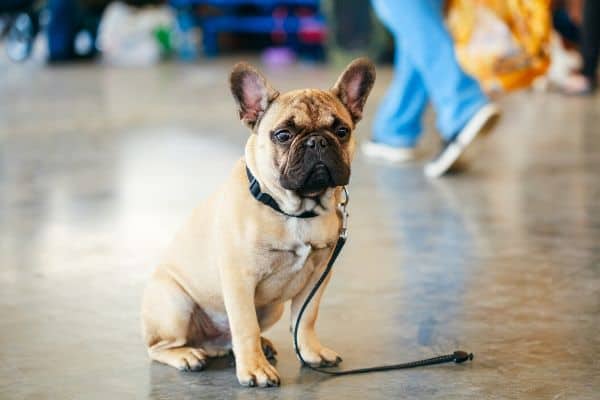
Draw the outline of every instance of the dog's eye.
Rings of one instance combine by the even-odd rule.
[[[274,133],[274,137],[281,143],[284,143],[290,140],[292,135],[290,131],[286,129],[283,129],[279,130]]]
[[[349,129],[347,127],[341,126],[342,127],[338,127],[335,132],[336,134],[339,138],[343,138],[347,137],[349,133]]]

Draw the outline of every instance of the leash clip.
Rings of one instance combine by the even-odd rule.
[[[349,215],[347,210],[347,206],[349,202],[349,194],[345,186],[342,187],[344,199],[339,203],[338,208],[342,218],[342,224],[339,237],[345,239],[347,238],[348,219]]]

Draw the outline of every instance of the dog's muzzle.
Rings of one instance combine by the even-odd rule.
[[[315,132],[302,139],[298,144],[293,155],[288,161],[288,165],[281,178],[282,187],[293,190],[303,197],[313,197],[321,195],[328,188],[342,186],[348,183],[350,170],[344,161],[341,149],[334,143],[336,139],[325,133]]]
[[[304,194],[313,194],[318,193],[323,191],[329,187],[334,187],[335,185],[329,169],[324,163],[318,162],[309,172],[305,181],[300,191]]]

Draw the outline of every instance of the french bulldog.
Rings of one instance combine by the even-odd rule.
[[[278,93],[259,71],[247,63],[238,63],[230,74],[230,88],[238,108],[241,121],[251,130],[245,149],[245,153],[221,187],[197,208],[177,235],[151,277],[143,295],[142,308],[143,335],[150,358],[185,371],[198,371],[204,368],[209,358],[222,356],[233,350],[237,378],[242,385],[263,387],[280,385],[279,373],[267,359],[276,353],[271,342],[260,335],[281,318],[286,301],[291,300],[291,323],[293,328],[300,308],[328,262],[341,230],[341,217],[337,207],[342,198],[342,188],[348,183],[356,145],[353,132],[362,115],[364,104],[375,81],[375,67],[368,59],[360,58],[349,64],[330,90],[307,89]],[[299,352],[308,363],[315,366],[335,366],[342,360],[337,353],[321,344],[314,329],[321,297],[326,286],[325,282],[305,312],[298,330]],[[249,190],[249,176],[257,181],[262,192],[269,195],[276,207],[258,201]]]

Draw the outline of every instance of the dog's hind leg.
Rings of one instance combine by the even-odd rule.
[[[166,274],[158,272],[151,279],[144,293],[142,305],[142,325],[144,338],[147,345],[149,355],[152,359],[172,366],[180,370],[191,371],[198,371],[203,369],[208,359],[207,353],[201,348],[195,345],[203,340],[199,337],[190,337],[190,325],[194,325],[193,320],[197,305],[173,279]],[[196,336],[200,332],[194,332]]]

